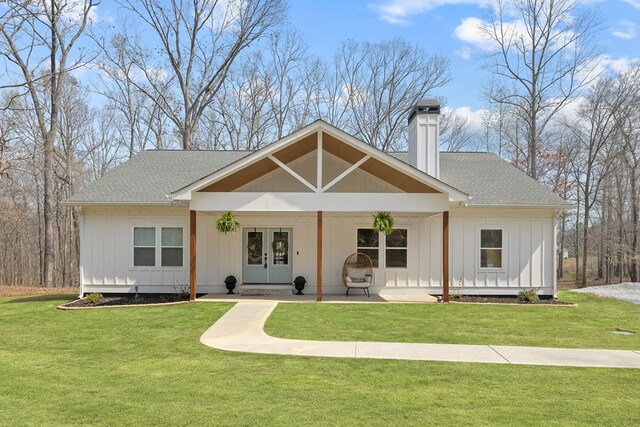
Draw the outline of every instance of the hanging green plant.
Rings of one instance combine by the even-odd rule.
[[[239,229],[240,225],[235,216],[232,212],[224,213],[217,219],[216,224],[217,231],[224,234],[236,232]]]
[[[378,232],[384,232],[385,234],[389,234],[393,232],[394,223],[394,219],[390,212],[378,212],[373,215],[374,220],[373,223],[372,230]]]

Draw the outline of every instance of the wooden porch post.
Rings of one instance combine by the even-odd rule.
[[[322,211],[317,211],[317,301],[322,303]]]
[[[196,211],[190,209],[190,300],[195,300],[196,296]]]
[[[449,302],[449,212],[444,210],[443,215],[443,302]]]

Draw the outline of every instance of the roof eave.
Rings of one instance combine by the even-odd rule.
[[[70,200],[65,200],[60,203],[64,206],[76,206],[80,207],[85,206],[133,206],[156,207],[183,207],[188,205],[182,202],[178,202],[171,200],[164,202],[151,202],[129,201],[102,201],[98,202],[94,201]]]
[[[502,208],[525,209],[546,209],[565,210],[569,210],[577,208],[575,205],[565,204],[476,204],[468,203],[463,206],[471,208]]]

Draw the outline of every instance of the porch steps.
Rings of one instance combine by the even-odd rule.
[[[275,284],[243,284],[239,286],[238,291],[240,295],[253,296],[287,295],[292,295],[294,292],[294,285],[284,284],[279,285]]]

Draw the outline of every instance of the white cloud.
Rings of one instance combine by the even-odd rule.
[[[370,3],[369,7],[375,11],[380,19],[396,25],[408,25],[410,16],[418,15],[428,11],[433,10],[446,5],[455,5],[468,4],[482,6],[489,4],[489,0],[383,0],[376,3]]]
[[[464,42],[486,51],[491,50],[492,46],[491,40],[481,30],[484,23],[482,19],[474,17],[470,17],[462,20],[460,24],[455,28],[454,33],[456,38]]]
[[[465,46],[459,49],[455,52],[456,55],[464,60],[468,60],[471,59],[472,53],[472,52],[471,48]]]
[[[488,110],[484,109],[479,109],[475,110],[468,106],[464,106],[456,108],[444,107],[443,114],[451,114],[451,112],[459,116],[466,118],[467,122],[471,129],[476,130],[480,129],[482,127],[483,119],[485,115],[489,114]]]
[[[635,8],[638,9],[640,9],[640,0],[623,0],[624,2],[629,4]]]
[[[611,34],[616,37],[621,39],[628,40],[634,39],[636,36],[636,24],[633,22],[627,20],[623,20],[619,22],[617,27],[611,30]]]
[[[598,75],[602,73],[611,72],[622,73],[629,69],[631,65],[638,62],[640,58],[621,57],[617,58],[613,58],[609,55],[600,55],[594,62],[594,66],[593,68],[595,71],[594,75]]]

